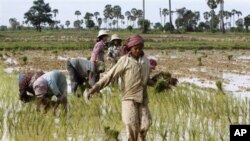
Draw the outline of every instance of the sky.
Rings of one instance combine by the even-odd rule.
[[[142,0],[45,0],[46,3],[49,3],[52,9],[58,9],[59,13],[56,19],[61,21],[61,24],[64,24],[66,20],[71,20],[71,25],[76,20],[76,16],[74,14],[75,11],[78,10],[82,12],[81,19],[86,12],[90,12],[94,13],[96,11],[100,12],[100,13],[103,18],[103,11],[106,4],[117,5],[121,5],[123,15],[126,11],[130,11],[133,8],[142,9]],[[9,26],[9,18],[16,18],[21,24],[24,20],[24,13],[28,11],[31,6],[32,6],[33,0],[0,0],[0,25],[5,25]],[[168,8],[168,0],[145,0],[146,6],[145,5],[146,10],[145,17],[154,23],[161,21],[159,14],[159,9]],[[172,0],[172,10],[180,8],[185,7],[194,11],[201,11],[201,20],[203,20],[203,15],[202,13],[206,11],[210,11],[210,10],[206,3],[206,0]],[[242,18],[250,14],[250,0],[225,0],[225,10],[231,11],[233,8],[243,13]],[[173,18],[175,19],[175,14]],[[168,22],[168,17],[167,20]]]

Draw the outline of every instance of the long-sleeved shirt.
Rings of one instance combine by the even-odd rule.
[[[67,85],[66,78],[64,74],[58,71],[51,71],[49,72],[48,72],[41,76],[44,79],[48,82],[49,93],[52,93],[54,95],[63,94],[65,93],[67,89]]]
[[[113,79],[119,77],[121,78],[121,90],[122,100],[134,100],[135,102],[142,103],[148,103],[147,86],[148,81],[150,72],[149,63],[148,59],[144,56],[140,57],[138,61],[136,60],[128,54],[119,59],[115,66],[112,67],[109,71],[97,84],[100,88],[101,89],[108,85],[111,81]]]
[[[78,75],[80,75],[81,79],[82,78],[90,77],[88,75],[88,72],[92,72],[94,77],[95,73],[95,67],[93,62],[88,60],[86,60],[82,58],[74,58],[70,60],[71,65],[74,67],[75,71],[77,71]],[[92,86],[94,85],[95,81],[95,77],[90,78],[92,79],[88,79],[89,81],[89,85]]]
[[[120,47],[118,46],[112,46],[108,48],[108,56],[116,60],[117,61],[119,59],[120,55]]]
[[[91,61],[94,61],[92,62],[97,61],[104,61],[104,54],[105,42],[103,42],[102,40],[96,43],[91,55]]]
[[[38,72],[34,73],[29,72],[31,73],[24,74],[26,75],[19,81],[19,95],[27,95],[27,91],[28,92],[32,94],[34,94],[34,91],[32,85],[33,85],[32,83],[39,77],[45,73],[41,71]]]

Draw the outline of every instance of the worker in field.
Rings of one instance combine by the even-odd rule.
[[[97,37],[97,42],[94,47],[91,55],[91,59],[90,60],[96,64],[99,60],[100,61],[104,62],[104,50],[108,40],[109,36],[108,32],[105,30],[100,30]],[[99,80],[100,76],[100,74],[97,74],[96,80]]]
[[[70,77],[71,85],[71,89],[74,94],[75,94],[79,85],[83,93],[85,89],[87,86],[91,87],[95,84],[95,80],[96,74],[102,73],[104,70],[104,62],[100,61],[96,62],[98,63],[94,63],[91,61],[87,60],[83,58],[73,58],[69,60],[68,60],[66,64],[66,67],[69,73]]]
[[[19,97],[21,101],[25,102],[29,102],[35,99],[35,93],[33,89],[33,84],[35,80],[39,77],[45,73],[41,71],[37,71],[39,72],[30,72],[25,74],[21,74],[18,76],[19,90]]]
[[[122,40],[117,34],[113,34],[111,37],[110,44],[111,42],[110,46],[111,45],[108,49],[108,60],[111,62],[112,66],[118,61],[121,55],[121,48]]]
[[[126,130],[128,141],[135,141],[140,140],[145,141],[146,135],[148,130],[152,123],[151,116],[148,105],[149,101],[147,90],[147,85],[154,85],[149,80],[150,68],[149,64],[149,60],[145,56],[143,51],[144,45],[144,39],[139,35],[135,35],[128,38],[127,43],[125,48],[129,53],[120,58],[116,64],[109,70],[107,74],[96,83],[88,93],[88,98],[91,98],[95,92],[100,90],[107,86],[112,80],[118,77],[122,78],[121,79],[121,83],[120,88],[121,86],[122,106],[122,120],[126,126]]]
[[[47,113],[47,111],[51,106],[53,109],[54,114],[59,105],[62,104],[65,111],[66,113],[67,103],[67,85],[66,78],[64,74],[58,71],[50,71],[41,76],[34,82],[33,86],[34,92],[35,90],[35,95],[37,99],[37,110],[40,111],[42,107]],[[57,99],[55,103],[52,101],[52,96],[56,96],[56,100]]]

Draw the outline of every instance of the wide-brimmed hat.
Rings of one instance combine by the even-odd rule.
[[[109,35],[107,31],[105,30],[100,30],[97,37],[98,38],[104,35]]]
[[[111,40],[109,41],[118,40],[122,40],[117,34],[113,34],[111,37]]]
[[[46,80],[42,77],[40,77],[34,82],[33,87],[36,97],[43,97],[46,93],[47,95],[48,89],[48,84],[47,80]]]

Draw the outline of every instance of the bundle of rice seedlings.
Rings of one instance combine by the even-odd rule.
[[[169,72],[163,72],[162,75],[163,78],[166,79],[171,78],[172,74]]]
[[[165,90],[170,89],[170,87],[168,83],[166,82],[167,81],[162,79],[158,81],[155,86],[155,92],[158,93],[163,92]]]
[[[197,58],[198,62],[198,66],[202,66],[202,58],[200,57]]]

